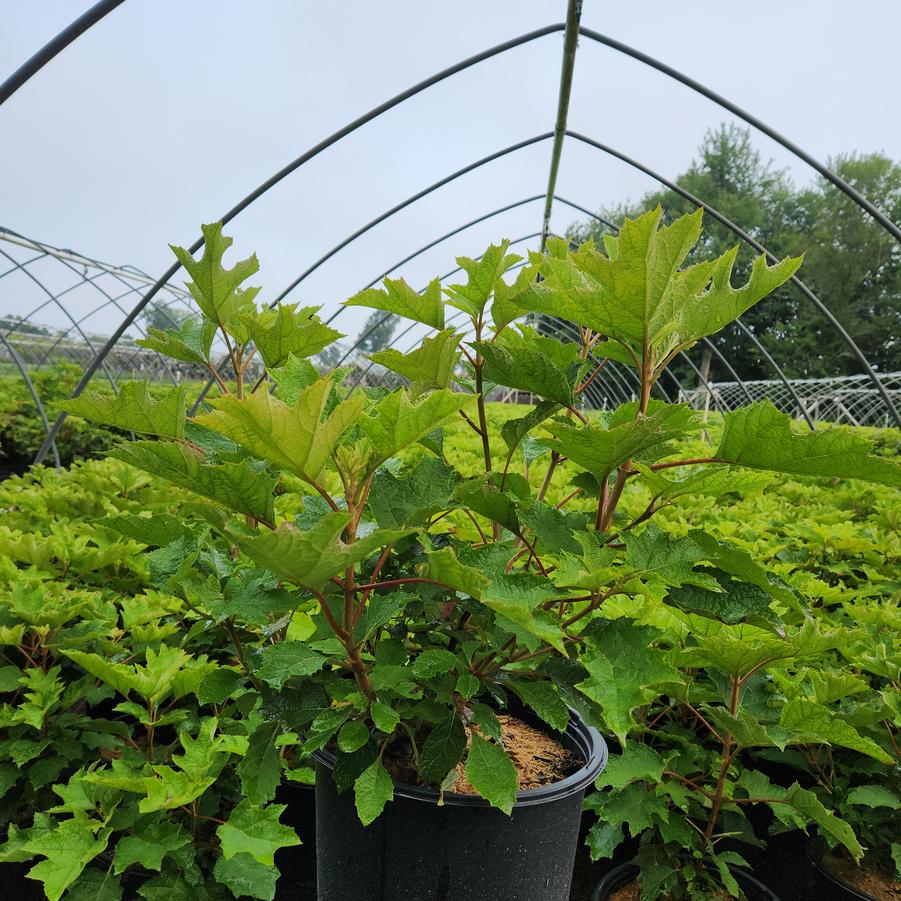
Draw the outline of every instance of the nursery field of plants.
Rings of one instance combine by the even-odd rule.
[[[901,873],[901,528],[899,431],[821,427],[809,432],[766,403],[708,417],[658,398],[655,383],[675,353],[718,331],[789,278],[801,261],[756,262],[743,286],[730,277],[735,253],[680,269],[701,234],[700,212],[662,226],[660,208],[625,223],[603,249],[555,240],[506,280],[519,259],[502,241],[477,260],[459,258],[464,280],[418,293],[398,278],[348,300],[431,328],[414,351],[380,350],[372,358],[408,381],[398,390],[346,387],[346,370],[320,371],[309,361],[341,336],[310,308],[257,306],[256,257],[224,265],[230,242],[218,224],[205,226],[202,258],[175,247],[201,315],[142,342],[174,359],[207,366],[219,387],[190,418],[188,390],[130,382],[70,399],[62,371],[58,408],[68,412],[63,468],[38,467],[0,482],[0,786],[4,840],[0,847],[0,883],[9,897],[75,901],[218,899],[665,899],[899,897]],[[641,396],[613,411],[582,410],[580,395],[613,360],[634,368]],[[2,412],[1,435],[11,461],[35,427],[21,398]],[[580,340],[563,343],[542,333],[543,316],[577,323]],[[532,406],[484,402],[495,385],[532,393]],[[448,309],[464,312],[471,335],[445,325]],[[229,349],[226,364],[210,359],[216,331]]]

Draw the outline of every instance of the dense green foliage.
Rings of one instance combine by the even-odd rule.
[[[476,260],[460,258],[466,281],[417,293],[399,279],[348,301],[422,322],[435,330],[415,352],[376,354],[408,384],[396,391],[347,389],[340,371],[322,375],[308,362],[339,337],[308,308],[259,309],[246,281],[258,268],[254,256],[225,269],[222,260],[231,243],[218,225],[205,226],[201,260],[175,247],[204,320],[153,333],[144,343],[179,358],[204,359],[221,391],[190,421],[184,388],[153,392],[140,383],[66,402],[68,412],[137,435],[104,461],[6,484],[12,514],[1,535],[4,722],[11,735],[0,745],[12,823],[0,861],[40,859],[31,870],[52,900],[90,895],[118,901],[123,876],[145,897],[274,897],[273,853],[298,841],[272,800],[282,778],[307,779],[306,754],[331,751],[337,790],[351,791],[364,826],[392,801],[396,775],[451,792],[461,776],[492,805],[510,814],[519,780],[498,723],[497,711],[530,709],[553,733],[565,730],[573,708],[620,745],[589,804],[601,817],[589,840],[595,857],[609,856],[627,832],[638,838],[643,897],[703,897],[738,890],[726,866],[742,860],[727,838],[757,842],[747,809],[770,807],[780,828],[811,828],[859,859],[862,841],[839,813],[890,795],[897,751],[898,622],[885,598],[896,591],[898,464],[850,429],[802,433],[769,405],[754,405],[706,425],[692,410],[651,400],[652,385],[677,352],[718,331],[789,278],[800,261],[756,262],[741,285],[733,285],[734,252],[680,269],[702,232],[699,214],[662,226],[660,209],[624,224],[619,237],[572,251],[556,240],[509,285],[502,276],[519,260],[502,242]],[[643,389],[639,400],[603,414],[580,411],[578,397],[610,357],[634,367]],[[580,327],[580,342],[566,345],[538,334],[522,321],[530,313],[567,317]],[[535,408],[489,408],[483,397],[497,383],[541,397]],[[814,527],[845,516],[848,559],[821,548],[834,534]],[[470,318],[474,341],[444,327],[448,305]],[[208,358],[217,328],[230,352],[227,372]],[[887,832],[870,819],[867,840],[893,852]],[[774,760],[795,768],[788,785],[768,769]],[[789,501],[764,486],[780,472]],[[789,514],[804,504],[823,513],[810,521]],[[261,378],[245,377],[259,357],[266,368]]]
[[[748,130],[724,125],[706,135],[691,166],[675,180],[679,186],[720,211],[776,255],[806,253],[802,277],[850,333],[877,371],[901,371],[901,251],[892,237],[842,193],[821,179],[810,187],[797,188],[783,170],[775,170],[754,147]],[[830,377],[861,372],[860,365],[834,328],[797,289],[786,286],[742,318],[790,377]],[[841,155],[829,161],[830,167],[894,221],[901,221],[901,165],[880,153]],[[747,338],[736,328],[727,328],[712,340],[743,379],[774,379],[773,371]],[[602,210],[603,217],[614,223],[660,204],[673,216],[694,211],[695,205],[669,189],[647,193],[640,201]],[[724,252],[739,241],[732,231],[711,218],[695,258]],[[570,228],[576,239],[597,238],[608,229],[599,223],[587,222]],[[742,247],[735,270],[745,276],[755,255],[750,247]],[[731,381],[732,375],[714,358],[711,370],[717,380]],[[687,365],[676,360],[675,369],[693,385],[697,379]]]

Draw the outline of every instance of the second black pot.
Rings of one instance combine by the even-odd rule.
[[[616,891],[623,888],[636,880],[639,874],[639,868],[634,864],[627,863],[619,865],[608,872],[595,889],[591,901],[608,901]],[[762,883],[741,868],[729,865],[729,870],[735,878],[748,901],[779,901],[778,897]]]
[[[446,793],[440,807],[436,790],[396,783],[393,798],[377,821],[364,828],[357,817],[352,790],[338,796],[331,773],[334,759],[329,753],[316,752],[316,838],[318,900],[325,901],[567,901],[577,845],[584,792],[605,766],[608,751],[601,735],[573,713],[562,743],[580,756],[585,763],[576,773],[553,785],[519,792],[510,818],[476,795]]]

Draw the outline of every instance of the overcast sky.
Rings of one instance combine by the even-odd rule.
[[[411,84],[488,46],[565,17],[565,0],[478,0],[315,3],[283,0],[127,0],[0,106],[0,226],[116,264],[134,264],[158,276],[171,262],[167,242],[188,245],[198,236],[199,222],[213,221],[278,169],[341,126]],[[749,5],[712,0],[615,3],[584,0],[583,23],[668,62],[762,118],[821,160],[838,152],[879,150],[901,159],[901,118],[898,114],[900,7],[898,0],[757,0]],[[263,298],[272,298],[330,247],[399,201],[485,154],[553,128],[562,43],[559,32],[490,60],[427,91],[366,126],[283,181],[229,225],[238,254],[258,251]],[[687,166],[706,129],[729,117],[710,102],[612,50],[583,39],[576,64],[569,126],[638,158],[673,177]],[[551,146],[546,141],[464,176],[370,232],[311,275],[289,298],[324,305],[326,312],[420,245],[483,213],[545,190]],[[571,142],[564,149],[557,192],[592,209],[639,196],[655,183],[598,152]],[[5,77],[89,5],[87,0],[6,1],[0,31],[0,79]],[[456,254],[475,255],[502,236],[515,239],[540,229],[541,204],[537,201],[465,231],[400,270],[416,286],[453,267]],[[24,312],[36,287],[0,278],[0,313]],[[758,147],[802,183],[811,177],[778,146],[757,134]],[[354,334],[366,312],[353,310],[336,322]],[[576,215],[558,206],[552,224],[562,230]],[[97,330],[112,330],[114,316],[90,323]]]

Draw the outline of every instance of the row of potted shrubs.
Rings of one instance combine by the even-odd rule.
[[[301,841],[276,794],[285,783],[316,783],[319,898],[568,898],[583,792],[597,781],[585,804],[596,819],[587,838],[593,860],[634,857],[642,899],[754,895],[744,869],[767,831],[814,830],[842,863],[866,858],[889,881],[897,875],[899,627],[897,585],[879,563],[897,552],[897,536],[837,571],[815,539],[755,560],[753,527],[714,512],[746,494],[761,498],[765,470],[802,478],[830,480],[829,498],[867,496],[849,487],[872,481],[883,500],[900,484],[899,466],[846,429],[800,434],[774,408],[760,404],[727,415],[714,443],[696,414],[657,395],[656,380],[673,356],[721,328],[791,276],[800,261],[756,262],[744,286],[729,283],[735,254],[679,269],[700,234],[700,215],[661,226],[659,209],[625,225],[604,250],[554,243],[507,283],[503,275],[520,260],[501,243],[476,260],[461,258],[465,283],[418,292],[394,279],[347,302],[406,316],[432,330],[414,352],[380,351],[377,361],[407,379],[410,386],[390,393],[344,387],[342,371],[320,375],[308,360],[341,336],[307,308],[260,309],[245,282],[257,269],[255,256],[224,268],[221,226],[205,226],[202,259],[175,248],[204,319],[151,335],[144,344],[179,360],[207,365],[220,390],[203,413],[189,420],[184,389],[154,396],[141,383],[126,384],[118,395],[88,394],[66,404],[70,413],[145,437],[112,451],[114,459],[8,482],[0,541],[0,639],[4,646],[0,780],[9,827],[0,861],[24,865],[49,898],[273,898],[280,861]],[[501,722],[510,714],[539,727],[580,758],[571,774],[547,786],[524,788]],[[579,394],[611,365],[633,367],[640,389],[637,401],[604,414],[582,411]],[[532,392],[537,404],[500,423],[482,399],[495,384]],[[563,345],[531,326],[548,315],[578,323],[582,342]],[[476,467],[454,449],[461,427],[477,450]],[[447,308],[464,313],[468,329],[448,328]],[[255,356],[266,367],[265,379],[243,379]],[[210,358],[217,330],[228,349],[224,361]]]

